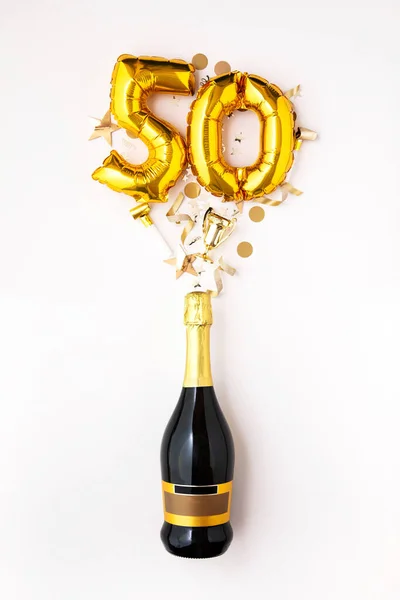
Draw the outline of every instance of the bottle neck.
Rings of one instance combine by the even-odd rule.
[[[194,387],[208,387],[213,385],[211,372],[210,355],[210,324],[201,325],[187,324],[186,337],[187,342],[186,353],[186,364],[183,388]]]

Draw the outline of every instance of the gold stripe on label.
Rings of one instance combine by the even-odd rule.
[[[174,525],[190,527],[203,527],[214,526],[218,525],[223,524],[229,521],[229,512],[222,515],[207,516],[203,517],[183,516],[164,512],[164,520],[169,523]]]
[[[162,481],[164,516],[165,521],[172,524],[182,526],[201,527],[214,526],[228,522],[230,518],[230,513],[232,485],[232,481],[221,484],[217,484],[217,493],[211,494],[189,494],[175,493],[175,484]]]

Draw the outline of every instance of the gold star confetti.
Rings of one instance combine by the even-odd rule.
[[[244,212],[243,211],[244,201],[242,200],[243,201],[239,201],[235,203],[238,211],[240,213]]]
[[[88,141],[96,139],[102,136],[108,144],[112,147],[112,133],[120,129],[120,127],[116,124],[111,121],[111,112],[112,111],[108,110],[102,119],[96,119],[98,123]]]
[[[192,57],[192,63],[194,66],[196,70],[203,70],[207,67],[208,63],[208,59],[204,54],[198,53]]]
[[[225,61],[220,61],[214,66],[214,71],[216,75],[220,75],[231,71],[231,67],[229,63]]]
[[[197,277],[199,273],[194,269],[193,264],[197,257],[197,254],[190,254],[185,256],[183,262],[179,267],[179,265],[176,258],[172,258],[164,260],[164,262],[171,265],[175,267],[176,271],[176,279],[180,278],[183,273],[187,273],[193,275]]]
[[[190,167],[188,168],[187,168],[185,173],[183,177],[182,176],[182,180],[185,182],[191,177],[193,177]]]

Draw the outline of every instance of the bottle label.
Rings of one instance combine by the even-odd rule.
[[[205,486],[195,486],[175,484],[162,481],[162,486],[164,510],[164,518],[166,522],[176,525],[191,527],[205,527],[219,525],[228,522],[230,518],[230,512],[232,488],[232,481],[221,484]]]

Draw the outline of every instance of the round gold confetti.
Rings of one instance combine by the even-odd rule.
[[[231,67],[229,63],[225,61],[220,61],[215,65],[214,70],[214,71],[216,75],[220,75],[231,71]]]
[[[185,185],[184,192],[185,196],[192,199],[197,198],[200,194],[201,189],[199,184],[195,182],[191,182]]]
[[[195,55],[194,55],[192,59],[192,63],[194,66],[196,70],[203,70],[207,67],[208,63],[208,58],[203,54],[199,53]]]
[[[262,207],[258,206],[255,206],[250,209],[249,214],[250,219],[254,222],[260,222],[264,219],[265,215],[265,211]]]
[[[133,139],[137,139],[138,137],[139,136],[135,133],[131,132],[127,130],[126,129],[126,133],[129,138]]]
[[[245,241],[240,243],[237,247],[237,251],[240,257],[245,258],[250,257],[253,252],[253,247],[250,242],[246,242]]]

